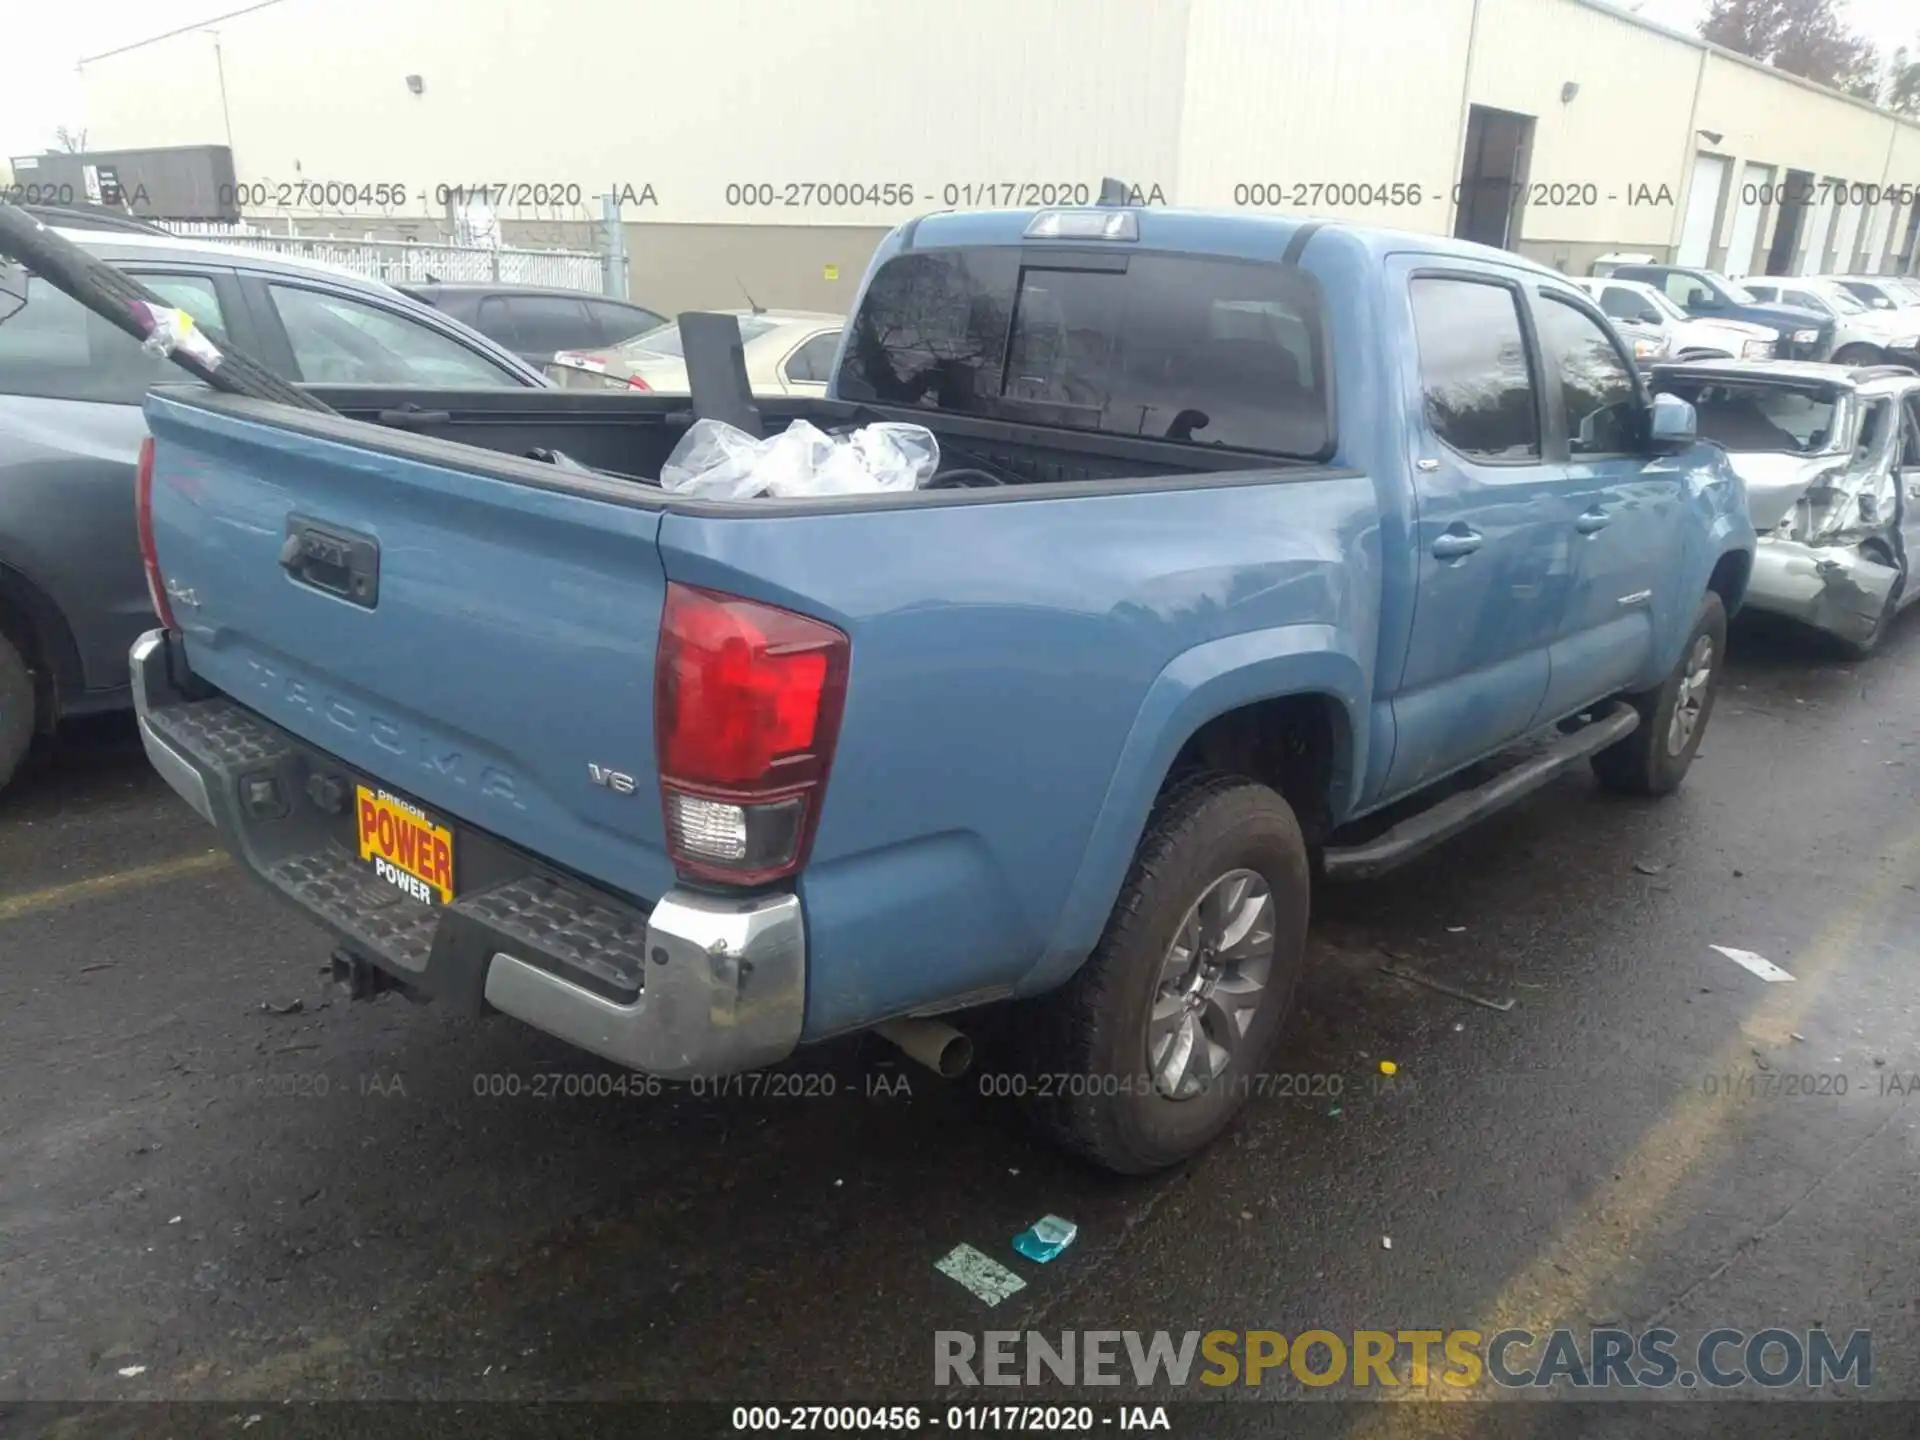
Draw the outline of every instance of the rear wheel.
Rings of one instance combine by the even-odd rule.
[[[0,790],[4,790],[30,745],[35,728],[36,708],[32,675],[21,653],[4,635],[0,635]]]
[[[1862,342],[1841,347],[1834,355],[1831,363],[1846,366],[1862,366],[1879,364],[1885,360],[1885,353],[1877,347]]]
[[[1294,812],[1275,790],[1239,777],[1207,774],[1175,783],[1159,802],[1107,927],[1093,954],[1065,987],[1037,1003],[1028,1039],[1033,1069],[1047,1077],[1033,1108],[1042,1126],[1068,1147],[1114,1172],[1145,1174],[1196,1153],[1224,1129],[1248,1096],[1287,1012],[1303,957],[1309,901],[1308,854]]]
[[[1627,698],[1641,716],[1641,724],[1624,739],[1593,756],[1591,764],[1599,780],[1607,788],[1625,793],[1662,796],[1678,788],[1699,749],[1717,696],[1726,644],[1727,622],[1724,606],[1718,593],[1706,593],[1676,667],[1659,688]]]

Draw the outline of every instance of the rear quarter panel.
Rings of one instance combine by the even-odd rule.
[[[809,924],[809,1039],[887,1016],[1044,988],[1063,979],[1096,942],[1159,784],[1180,744],[1210,715],[1264,695],[1318,689],[1337,696],[1358,733],[1371,685],[1381,595],[1374,482],[1354,471],[1122,493],[783,516],[668,514],[659,533],[668,578],[750,596],[828,619],[851,635],[852,660],[845,715],[812,858],[800,882]]]
[[[77,673],[60,675],[62,704],[73,704],[79,691],[110,691],[127,685],[129,649],[135,637],[154,623],[139,554],[134,515],[133,482],[139,447],[147,432],[139,406],[7,395],[0,397],[0,564],[53,602],[72,641]]]

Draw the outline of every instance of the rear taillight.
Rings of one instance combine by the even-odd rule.
[[[157,560],[151,510],[151,496],[155,450],[154,440],[149,436],[143,440],[139,453],[135,483],[136,516],[138,540],[151,602],[161,624],[168,629],[177,629]]]
[[[628,388],[632,390],[650,392],[652,387],[640,377],[636,375],[629,377],[627,382]]]
[[[811,618],[742,598],[669,583],[663,612],[656,672],[656,745],[669,852],[681,875],[754,885],[794,874],[804,864],[819,814],[844,702],[851,643],[842,631]]]

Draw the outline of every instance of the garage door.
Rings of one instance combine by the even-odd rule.
[[[1766,212],[1774,171],[1772,167],[1750,162],[1742,170],[1739,188],[1733,197],[1734,212],[1723,271],[1730,277],[1739,278],[1752,273],[1755,265],[1755,254],[1762,219]]]
[[[1701,153],[1696,156],[1690,181],[1677,262],[1685,266],[1703,267],[1709,263],[1714,237],[1714,223],[1729,163],[1725,159]]]
[[[1832,266],[1835,273],[1851,273],[1855,268],[1853,258],[1858,242],[1864,206],[1847,202],[1851,197],[1844,193],[1843,187],[1837,185],[1835,194],[1837,221]]]

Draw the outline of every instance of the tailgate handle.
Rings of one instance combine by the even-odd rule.
[[[291,514],[288,518],[279,564],[293,580],[370,610],[377,605],[379,582],[379,546],[372,537]]]

